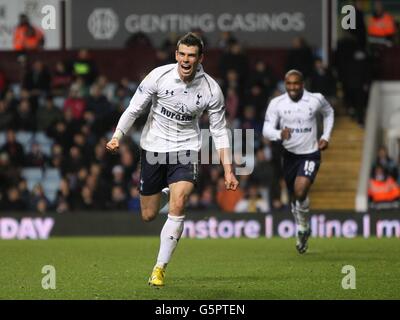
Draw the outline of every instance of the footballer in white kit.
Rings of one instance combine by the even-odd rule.
[[[227,189],[236,190],[238,182],[232,170],[230,159],[230,145],[226,125],[224,99],[221,89],[215,80],[205,73],[201,64],[203,57],[203,43],[194,33],[188,33],[178,41],[176,53],[177,63],[159,67],[150,72],[140,84],[129,105],[120,118],[113,137],[107,144],[107,149],[114,153],[118,148],[121,137],[125,135],[142,112],[151,104],[149,115],[141,135],[141,169],[140,186],[141,212],[143,220],[150,221],[156,217],[160,209],[169,201],[169,213],[160,237],[160,248],[157,261],[149,280],[150,285],[159,287],[164,285],[165,269],[171,258],[183,231],[185,204],[196,183],[198,159],[197,154],[202,144],[198,120],[205,110],[209,115],[210,131],[224,169],[225,185]]]
[[[321,160],[321,151],[327,148],[334,122],[334,110],[321,93],[311,93],[304,89],[303,75],[298,70],[290,70],[285,77],[286,93],[272,99],[267,109],[263,130],[263,135],[267,138],[274,141],[282,141],[283,149],[283,168],[285,179],[291,198],[291,209],[297,225],[297,238],[296,247],[299,253],[305,253],[308,247],[308,239],[311,233],[309,217],[309,203],[308,192],[317,174]],[[317,136],[317,113],[323,114],[323,133],[319,140]]]

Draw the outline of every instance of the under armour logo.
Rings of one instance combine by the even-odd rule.
[[[201,98],[203,97],[199,94],[197,94],[197,99],[199,100],[196,101],[196,105],[199,105],[200,103],[200,98]]]
[[[174,91],[172,90],[173,91],[166,90],[166,95],[168,95],[168,94],[172,96],[174,95]]]
[[[177,243],[179,240],[179,238],[174,238],[173,236],[169,236],[169,239],[173,241],[174,240],[176,240]]]

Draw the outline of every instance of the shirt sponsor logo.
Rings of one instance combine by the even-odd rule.
[[[196,116],[180,114],[169,111],[163,107],[162,106],[161,113],[162,114],[171,119],[174,119],[178,121],[192,121],[195,117]]]
[[[312,128],[294,128],[290,130],[292,134],[293,133],[308,133],[312,132]]]

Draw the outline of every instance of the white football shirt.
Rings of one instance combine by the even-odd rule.
[[[131,100],[129,105],[122,115],[116,129],[126,134],[140,114],[151,101],[151,106],[147,121],[142,131],[140,144],[142,149],[152,152],[171,152],[183,150],[194,150],[198,151],[201,147],[201,134],[198,121],[203,111],[207,110],[209,116],[210,130],[216,149],[229,148],[228,133],[226,127],[224,97],[218,83],[203,71],[203,67],[199,65],[194,79],[189,83],[182,82],[178,73],[178,64],[170,64],[153,69],[141,83]]]
[[[263,135],[270,140],[281,140],[281,129],[287,128],[291,129],[291,138],[282,142],[285,149],[295,154],[305,154],[312,153],[318,150],[317,125],[317,114],[321,113],[323,117],[323,132],[321,139],[329,141],[334,122],[334,111],[326,99],[319,93],[311,93],[305,90],[300,101],[294,102],[287,93],[272,99],[267,109],[263,130]]]

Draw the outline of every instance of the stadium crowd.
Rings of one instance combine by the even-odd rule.
[[[59,61],[53,66],[47,66],[45,61],[37,60],[25,65],[23,78],[20,84],[9,84],[0,71],[0,210],[26,210],[44,213],[48,211],[67,212],[78,210],[128,210],[139,213],[140,207],[138,187],[140,174],[139,157],[139,139],[146,115],[137,120],[131,134],[123,138],[119,154],[113,155],[106,152],[105,145],[123,112],[139,84],[123,77],[117,82],[110,82],[105,74],[99,74],[97,66],[87,50],[80,50],[76,58],[71,61]],[[252,67],[241,45],[231,33],[223,33],[217,45],[223,52],[219,64],[219,81],[225,97],[227,123],[231,129],[255,129],[255,154],[254,171],[249,175],[240,175],[240,189],[236,192],[225,191],[222,168],[218,165],[201,166],[197,188],[189,200],[189,208],[194,209],[218,209],[228,212],[265,212],[282,209],[288,202],[286,189],[282,173],[280,155],[280,145],[263,138],[261,134],[266,108],[270,100],[284,91],[282,81],[262,59]],[[307,88],[314,92],[320,92],[332,101],[336,97],[338,78],[344,93],[344,100],[350,114],[363,126],[370,74],[368,68],[366,41],[367,29],[371,36],[375,29],[364,26],[357,29],[357,33],[348,31],[339,42],[334,61],[336,67],[335,71],[325,65],[306,42],[300,37],[293,39],[292,48],[288,51],[286,70],[295,69],[302,71],[306,78]],[[155,48],[160,64],[173,63],[176,39],[172,34],[160,48]],[[136,41],[146,43],[150,40],[143,36],[128,40],[127,46]],[[207,128],[208,116],[204,113],[200,120],[200,127]],[[381,166],[387,166],[387,161],[376,166],[374,177],[381,176]],[[381,36],[387,39],[394,39],[394,34]]]

